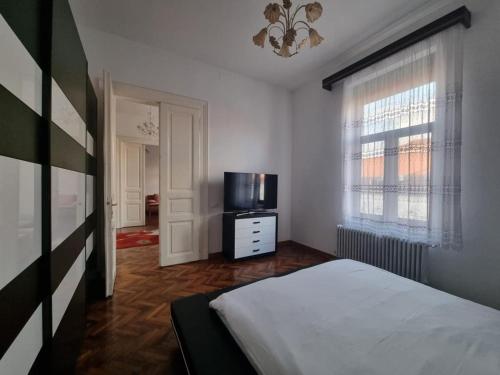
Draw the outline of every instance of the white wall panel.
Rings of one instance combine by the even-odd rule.
[[[51,199],[52,213],[52,251],[85,221],[85,174],[55,167],[51,167],[52,179],[52,195]]]
[[[2,156],[0,156],[0,273],[0,290],[41,255],[41,166],[27,162]]]
[[[54,336],[75,291],[85,271],[85,249],[83,248],[76,260],[68,271],[56,290],[54,292],[52,296],[52,332]]]
[[[0,374],[11,375],[24,375],[28,374],[38,354],[42,347],[43,343],[42,312],[42,305],[40,304],[3,356],[0,361]]]
[[[2,51],[0,69],[0,83],[8,90],[22,101],[34,111],[40,115],[42,110],[41,106],[42,90],[42,72],[40,68],[2,16],[0,14],[0,51]]]

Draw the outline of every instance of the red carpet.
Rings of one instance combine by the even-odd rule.
[[[158,245],[159,241],[159,236],[157,231],[150,231],[142,230],[137,232],[119,233],[117,235],[116,249],[122,249],[134,247],[148,246],[153,245]]]

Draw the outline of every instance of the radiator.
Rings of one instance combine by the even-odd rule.
[[[351,259],[375,266],[396,274],[419,282],[423,282],[422,269],[424,252],[427,248],[426,244],[412,242],[385,236],[380,236],[370,233],[346,228],[342,226],[337,226],[337,257],[342,258]]]

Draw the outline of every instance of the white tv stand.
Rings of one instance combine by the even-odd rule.
[[[258,256],[264,254],[274,254],[276,250],[277,240],[277,232],[278,214],[275,212],[248,212],[242,213],[232,212],[223,214],[223,252],[226,257],[232,260],[240,259]]]

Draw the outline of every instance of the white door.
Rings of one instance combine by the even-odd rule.
[[[114,284],[116,276],[116,210],[117,206],[116,187],[116,101],[113,91],[112,81],[108,72],[104,72],[103,84],[104,94],[104,125],[105,129],[104,136],[104,163],[105,169],[104,173],[105,183],[105,256],[106,278],[106,296],[111,296],[113,293]]]
[[[201,121],[202,111],[199,109],[165,103],[161,103],[160,108],[160,239],[160,264],[163,266],[193,261],[200,259],[200,227],[201,223],[200,204],[201,163],[203,142]]]
[[[121,227],[141,226],[145,224],[145,204],[144,191],[145,155],[144,145],[138,143],[134,143],[121,141],[120,144],[120,201]]]

